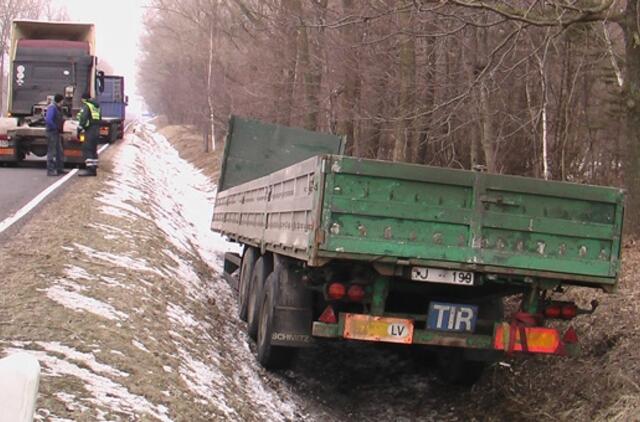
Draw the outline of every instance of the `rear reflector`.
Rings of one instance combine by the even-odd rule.
[[[576,344],[578,343],[578,339],[577,334],[573,327],[569,327],[565,333],[562,339],[564,343],[569,344]]]
[[[329,305],[324,311],[319,318],[319,321],[324,323],[331,324],[336,324],[337,322],[337,318],[333,309],[331,305]]]
[[[66,149],[68,150],[64,150],[64,156],[71,157],[82,157],[82,151],[80,150]]]
[[[15,155],[15,149],[13,148],[0,148],[0,155],[7,156],[11,156]]]
[[[527,350],[532,353],[556,354],[559,350],[560,344],[560,335],[557,329],[537,327],[524,327]],[[496,350],[515,351],[520,352],[524,351],[519,328],[513,331],[515,338],[512,350],[508,350],[510,342],[509,337],[512,332],[508,324],[501,324],[496,329],[494,340],[494,347]]]

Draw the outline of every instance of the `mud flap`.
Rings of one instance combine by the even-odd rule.
[[[271,335],[271,341],[273,345],[299,348],[312,346],[314,342],[312,335],[312,300],[311,291],[304,286],[295,268],[282,262],[276,269],[279,273],[277,287],[273,329]]]

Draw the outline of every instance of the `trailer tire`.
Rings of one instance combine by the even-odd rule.
[[[260,313],[260,307],[263,287],[267,278],[273,269],[273,265],[269,256],[263,255],[257,260],[253,270],[249,285],[248,294],[249,300],[247,306],[247,332],[252,339],[256,340],[258,332]]]
[[[243,321],[247,321],[247,311],[249,296],[249,287],[254,267],[258,257],[258,253],[256,249],[252,247],[247,247],[244,252],[242,259],[238,285],[238,298],[239,318]]]
[[[280,270],[277,269],[270,274],[265,283],[263,291],[259,315],[259,327],[257,335],[257,360],[265,369],[284,369],[290,366],[297,351],[297,348],[278,346],[272,345],[272,337],[277,299],[277,293]]]

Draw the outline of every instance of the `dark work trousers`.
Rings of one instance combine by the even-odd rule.
[[[47,130],[46,132],[48,141],[47,160],[47,174],[55,174],[59,171],[63,170],[64,166],[64,158],[63,154],[62,141],[59,133],[55,131],[51,131]]]
[[[92,172],[96,171],[98,164],[97,146],[98,142],[99,130],[99,125],[90,125],[85,132],[85,139],[83,147],[83,156],[87,170]]]

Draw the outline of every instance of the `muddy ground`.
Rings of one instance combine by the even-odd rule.
[[[352,343],[327,343],[302,352],[291,370],[268,374],[255,364],[243,324],[237,319],[233,292],[220,278],[220,255],[227,247],[220,239],[203,237],[202,220],[193,210],[212,200],[214,170],[197,171],[215,161],[215,154],[201,154],[200,139],[189,141],[189,128],[164,128],[183,159],[195,162],[196,168],[188,164],[149,127],[138,126],[136,134],[109,149],[102,159],[99,178],[75,181],[8,240],[1,244],[0,349],[9,354],[23,349],[37,356],[43,366],[37,420],[167,420],[186,421],[229,420],[389,421],[474,420],[640,420],[640,370],[638,284],[633,275],[640,269],[640,248],[628,241],[624,249],[624,276],[617,294],[608,295],[576,289],[566,294],[586,306],[595,297],[602,303],[594,315],[577,318],[575,325],[584,348],[578,358],[507,358],[491,367],[472,389],[452,388],[438,382],[425,355],[400,347]]]

